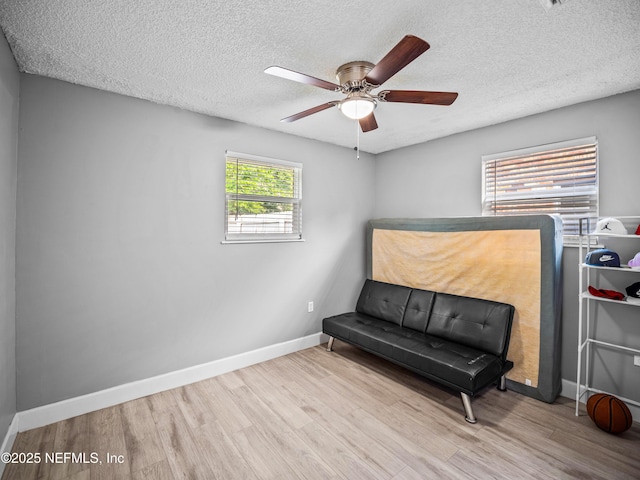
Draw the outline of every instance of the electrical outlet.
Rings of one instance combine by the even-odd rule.
[[[530,386],[532,385],[532,383],[530,379],[525,379],[525,385]]]
[[[308,304],[308,312],[313,312],[314,310],[314,303],[313,301],[309,301]]]
[[[634,365],[636,366],[640,366],[640,355],[634,355]]]

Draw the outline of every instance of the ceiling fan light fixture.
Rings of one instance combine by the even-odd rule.
[[[377,105],[376,101],[372,98],[368,96],[357,95],[353,94],[341,101],[338,105],[342,113],[348,118],[358,120],[366,117],[373,112]]]
[[[292,122],[336,106],[347,118],[357,120],[358,130],[365,133],[379,128],[373,112],[377,106],[378,102],[409,103],[427,105],[451,105],[459,94],[455,92],[438,92],[414,90],[385,90],[373,95],[371,91],[376,89],[430,48],[427,42],[413,35],[406,35],[376,64],[365,61],[355,61],[341,65],[336,72],[337,84],[278,66],[272,66],[266,69],[264,73],[344,94],[346,97],[339,101],[330,101],[282,119],[281,122]],[[565,2],[570,0],[544,0],[551,2]]]

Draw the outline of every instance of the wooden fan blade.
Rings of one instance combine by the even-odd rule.
[[[337,105],[337,102],[329,102],[324,104],[323,104],[298,113],[282,119],[279,121],[289,123],[319,112]]]
[[[381,85],[390,78],[431,47],[427,42],[413,35],[407,35],[381,60],[375,66],[367,75],[365,79],[369,84],[376,85]]]
[[[271,66],[264,70],[265,73],[301,83],[315,86],[332,91],[340,91],[340,86],[336,84],[320,79],[277,66]]]
[[[378,99],[382,101],[390,102],[411,103],[426,104],[443,105],[447,106],[452,104],[456,99],[459,93],[453,92],[439,92],[425,91],[403,90],[389,90],[387,91],[383,91],[378,94]]]
[[[378,125],[376,121],[375,117],[373,113],[359,120],[359,124],[363,132],[365,133],[378,128]]]

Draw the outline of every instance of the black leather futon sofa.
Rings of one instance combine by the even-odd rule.
[[[323,332],[330,336],[327,350],[331,352],[335,338],[359,347],[460,392],[466,420],[471,423],[477,423],[471,405],[471,397],[496,381],[503,392],[506,388],[505,374],[513,367],[513,363],[506,359],[514,313],[514,306],[504,303],[417,289],[375,281],[367,279],[357,302],[356,311],[323,319]]]

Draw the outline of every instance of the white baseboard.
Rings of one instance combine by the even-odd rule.
[[[0,453],[11,452],[12,447],[18,432],[18,419],[16,414],[13,418],[8,430],[0,447]],[[4,470],[5,466],[4,462],[0,461],[0,477],[2,477]]]
[[[17,413],[14,420],[17,425],[17,432],[29,430],[125,402],[196,382],[265,361],[318,345],[327,341],[328,337],[320,332],[315,334],[236,355],[161,375],[50,404]]]
[[[0,448],[0,453],[6,452],[10,452],[13,445],[13,443],[18,432],[18,422],[17,415],[14,416],[8,430],[3,442]],[[0,468],[3,466],[2,462],[0,462]],[[1,477],[1,470],[0,475]]]
[[[575,400],[577,390],[577,386],[576,382],[571,381],[562,379],[562,388],[560,394],[561,396]],[[627,403],[627,405],[632,415],[634,423],[640,422],[640,407]],[[583,396],[580,403],[586,403]]]
[[[571,381],[562,379],[560,396],[573,399],[575,400],[576,392],[576,382]]]

